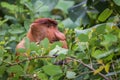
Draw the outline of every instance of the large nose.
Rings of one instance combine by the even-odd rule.
[[[66,38],[64,34],[59,31],[57,31],[54,33],[57,39],[60,40],[66,40]]]

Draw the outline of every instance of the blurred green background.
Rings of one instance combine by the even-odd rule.
[[[120,74],[119,76],[120,70],[120,28],[120,0],[0,0],[0,79],[3,80],[103,80],[107,78],[113,80],[120,80]],[[68,47],[68,51],[66,55],[66,51],[58,47],[55,47],[55,45],[60,45],[59,41],[51,45],[46,38],[38,47],[35,43],[29,43],[29,40],[27,44],[28,49],[24,50],[21,50],[21,52],[34,53],[28,57],[22,57],[24,56],[19,57],[19,61],[17,61],[18,57],[14,55],[16,54],[15,48],[18,42],[24,37],[25,37],[31,23],[38,18],[50,18],[54,19],[58,22],[58,26],[59,30],[65,34],[67,39]],[[55,54],[56,50],[60,50],[60,55],[56,58],[45,59],[41,58],[30,59],[31,57],[33,58],[37,56],[43,56],[41,57],[47,56],[52,49]],[[73,58],[76,60],[73,60],[69,63],[61,65],[53,65],[54,62],[61,60],[68,58]],[[82,64],[80,61],[78,60],[82,60]],[[102,74],[103,76],[99,75]]]

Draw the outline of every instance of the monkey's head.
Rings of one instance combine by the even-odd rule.
[[[62,41],[66,40],[65,35],[58,30],[57,26],[57,22],[55,20],[48,18],[41,18],[36,20],[31,24],[30,31],[30,32],[33,37],[35,41],[35,42],[39,42],[45,38],[48,38],[51,43],[55,42],[56,41]]]

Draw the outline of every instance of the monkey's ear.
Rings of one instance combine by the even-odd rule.
[[[30,25],[31,32],[32,31],[34,31],[36,29],[35,26],[37,24],[33,23]]]
[[[54,33],[57,39],[60,40],[66,40],[66,38],[64,34],[58,31],[57,31]]]
[[[30,28],[33,28],[34,27],[34,23],[33,22],[30,26]]]
[[[33,36],[34,34],[35,32],[36,34],[36,28],[37,30],[36,25],[37,24],[33,23],[30,25],[30,29],[29,29]]]

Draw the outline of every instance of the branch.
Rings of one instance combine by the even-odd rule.
[[[77,60],[73,58],[69,57],[67,58],[70,59],[80,63],[84,66],[88,68],[93,71],[95,71],[95,69],[86,64],[81,60]],[[108,78],[103,74],[99,72],[98,74],[106,80],[112,80]]]
[[[9,63],[8,67],[9,66],[13,66],[24,62],[29,61],[36,59],[43,58],[57,58],[54,56],[38,56],[34,57],[28,58],[27,59],[14,63]],[[74,58],[68,57],[66,58],[72,60],[73,60],[78,62],[82,64],[84,66],[88,68],[93,71],[95,71],[95,69],[84,63],[82,60],[78,60]],[[103,74],[99,72],[98,74],[106,80],[112,80],[108,78]]]
[[[29,61],[36,59],[43,58],[55,58],[55,56],[34,56],[36,57],[32,57],[24,59],[24,60],[13,63],[12,63],[7,66],[13,66],[24,62]]]

